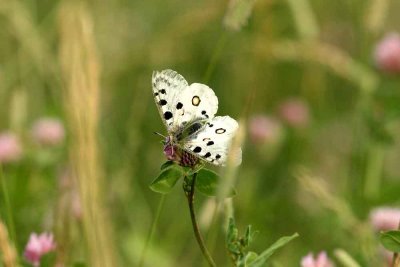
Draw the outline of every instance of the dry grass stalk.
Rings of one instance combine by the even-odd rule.
[[[59,15],[61,44],[60,51],[60,57],[63,77],[66,86],[65,95],[65,108],[70,128],[70,159],[77,182],[80,198],[82,202],[83,222],[85,236],[88,248],[90,266],[104,266],[109,267],[116,266],[116,263],[107,208],[105,206],[103,187],[104,179],[99,156],[98,142],[99,98],[100,91],[99,80],[99,63],[97,58],[92,21],[85,5],[67,1],[61,6]]]
[[[17,262],[17,258],[14,246],[10,242],[7,230],[3,222],[0,219],[0,251],[2,255],[2,259],[5,267],[15,267],[19,266]]]
[[[273,58],[281,60],[303,61],[307,61],[319,64],[328,68],[333,73],[341,77],[354,83],[360,88],[363,93],[368,94],[376,90],[378,83],[378,78],[375,73],[374,73],[365,66],[340,49],[330,44],[319,42],[308,42],[282,41],[271,43],[267,40],[261,38],[255,42],[255,47],[254,51],[261,56]]]
[[[375,246],[373,234],[369,225],[359,220],[354,214],[348,203],[340,197],[333,194],[328,188],[328,186],[323,179],[312,174],[305,169],[300,168],[296,171],[295,175],[300,184],[302,189],[312,194],[317,199],[321,206],[330,210],[337,216],[341,223],[342,227],[360,241],[356,243],[364,254],[367,260],[374,260],[375,250]]]
[[[300,168],[295,175],[303,189],[315,196],[318,200],[321,205],[331,210],[339,217],[343,224],[350,229],[354,227],[359,224],[358,220],[355,217],[351,209],[345,201],[331,193],[328,189],[328,185],[320,177],[316,177],[311,174],[306,170]]]
[[[226,14],[225,15],[223,23],[226,28],[232,31],[239,31],[242,27],[246,25],[248,20],[250,16],[256,0],[231,0],[229,3],[228,9]]]
[[[49,52],[49,48],[47,47],[46,42],[40,34],[35,24],[29,9],[21,1],[13,0],[0,0],[0,14],[5,17],[12,30],[19,42],[23,50],[31,57],[34,64],[42,73],[49,74],[55,74],[55,66],[52,56]]]
[[[365,28],[370,32],[374,34],[379,34],[382,30],[384,27],[385,22],[389,8],[390,4],[390,0],[370,0],[369,3],[365,17]]]
[[[313,12],[310,4],[308,0],[287,0],[290,7],[292,11],[297,30],[299,34],[302,39],[314,39],[318,37],[319,33],[319,28],[315,16]]]

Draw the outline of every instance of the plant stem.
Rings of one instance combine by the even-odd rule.
[[[194,200],[195,186],[197,174],[196,172],[191,179],[187,179],[189,178],[185,176],[183,187],[185,193],[188,201],[189,208],[192,224],[193,229],[196,239],[203,254],[207,261],[211,267],[215,267],[216,265],[211,256],[205,245],[204,241],[200,233],[200,232],[196,218],[194,208]]]
[[[400,267],[400,257],[399,253],[395,252],[393,255],[392,263],[392,267]],[[400,221],[398,225],[398,230],[400,230]]]
[[[138,267],[142,267],[144,263],[145,257],[146,256],[149,245],[153,237],[158,221],[160,217],[161,211],[165,200],[165,196],[163,193],[162,195],[159,202],[155,217],[154,218],[153,222],[147,237],[146,240],[145,245],[142,252],[139,263]]]
[[[370,148],[369,148],[367,165],[365,186],[364,190],[366,197],[370,198],[375,198],[379,196],[381,184],[382,174],[383,165],[385,157],[385,152],[384,148],[376,144],[372,144]]]
[[[203,81],[204,83],[208,83],[214,70],[216,66],[217,61],[220,56],[223,49],[227,40],[227,32],[225,31],[223,32],[222,32],[219,38],[215,47],[209,63],[207,67],[206,71],[204,75]]]
[[[3,198],[5,206],[6,214],[7,225],[8,225],[10,237],[11,241],[15,243],[16,241],[16,237],[13,219],[12,215],[11,208],[8,191],[6,181],[3,172],[2,166],[0,163],[0,180],[2,191]]]
[[[394,253],[393,258],[392,267],[400,267],[400,258],[398,253]]]

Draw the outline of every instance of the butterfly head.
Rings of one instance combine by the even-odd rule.
[[[164,153],[168,160],[176,160],[177,158],[177,147],[173,144],[172,139],[169,135],[165,140],[164,143]]]
[[[182,166],[191,167],[196,166],[200,161],[198,157],[181,149],[173,142],[173,138],[171,137],[166,137],[164,147],[164,153],[168,160],[170,160],[176,162],[180,165]]]

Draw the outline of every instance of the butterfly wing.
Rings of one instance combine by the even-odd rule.
[[[170,70],[163,70],[162,72],[153,72],[153,91],[156,103],[160,112],[160,114],[167,128],[168,132],[177,134],[189,123],[200,120],[206,120],[213,118],[218,108],[218,100],[213,90],[204,84],[194,83],[189,86],[185,79],[180,75],[174,71]]]
[[[153,95],[161,117],[168,130],[170,130],[174,123],[174,115],[176,108],[175,108],[179,94],[181,94],[184,89],[188,87],[188,83],[181,75],[174,71],[169,69],[159,72],[154,70],[152,77],[152,81]]]
[[[183,126],[191,122],[202,120],[208,120],[214,117],[217,111],[218,107],[218,99],[215,94],[213,90],[209,87],[203,84],[197,83],[193,83],[182,91],[182,94],[179,95],[178,100],[176,104],[176,116],[174,122],[177,125]]]
[[[231,142],[238,128],[238,124],[237,121],[228,116],[217,116],[207,122],[203,127],[193,134],[182,141],[182,147],[187,151],[207,161],[216,165],[225,165],[227,158]],[[238,166],[241,162],[241,150],[239,150],[235,156],[235,161]]]

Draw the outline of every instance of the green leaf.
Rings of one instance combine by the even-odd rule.
[[[256,260],[258,256],[258,254],[254,252],[250,251],[251,252],[247,252],[245,256],[240,258],[236,263],[236,266],[239,267],[249,267],[249,263],[250,264]]]
[[[251,244],[252,238],[252,226],[250,225],[248,225],[246,229],[245,235],[243,241],[244,239],[244,245],[245,247],[249,246],[250,242]]]
[[[161,165],[160,169],[163,170],[167,168],[168,167],[169,167],[175,163],[172,161],[167,161]]]
[[[197,174],[197,179],[196,186],[197,190],[207,196],[215,196],[217,195],[218,187],[219,175],[214,172],[210,170],[206,169],[202,168],[204,169],[199,170]],[[236,190],[232,187],[228,196],[228,197],[232,197],[236,195]]]
[[[74,267],[86,267],[87,265],[85,263],[81,262],[76,262],[78,263],[74,263],[73,266]]]
[[[238,230],[235,224],[235,222],[233,218],[231,218],[233,217],[229,218],[229,222],[227,232],[227,238],[226,243],[229,244],[236,241],[238,238]]]
[[[177,182],[184,174],[183,169],[178,166],[174,164],[170,166],[162,170],[162,171],[159,175],[150,185],[150,189],[158,193],[166,194],[171,192],[171,191]]]
[[[400,252],[400,231],[394,230],[393,231],[381,232],[380,237],[380,241],[383,246],[388,250],[394,252]]]
[[[252,263],[257,259],[258,255],[258,254],[254,252],[250,251],[246,254],[246,255],[244,259],[245,265],[246,266],[250,266],[248,265]]]
[[[297,233],[296,233],[291,236],[289,236],[283,237],[278,240],[271,246],[263,252],[253,261],[247,266],[252,267],[259,267],[263,266],[269,257],[278,249],[282,247],[295,238],[299,236]]]

